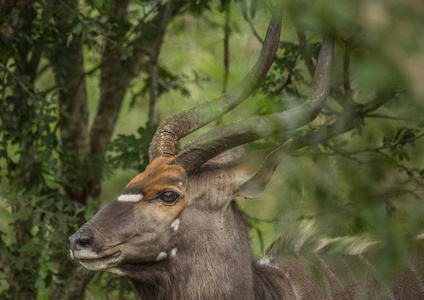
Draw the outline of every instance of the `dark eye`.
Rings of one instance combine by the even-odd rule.
[[[159,195],[159,199],[164,202],[168,203],[172,203],[178,200],[179,196],[176,192],[171,191],[167,191]]]

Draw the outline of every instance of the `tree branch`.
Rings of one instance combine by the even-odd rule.
[[[307,44],[307,41],[305,33],[301,31],[297,30],[297,34],[301,51],[301,55],[303,58],[305,62],[305,64],[309,72],[310,76],[313,76],[315,70],[315,66],[312,60],[312,55],[310,50]]]
[[[43,91],[42,96],[44,97],[46,96],[53,91],[57,89],[63,87],[60,85],[57,85],[53,86]]]
[[[39,77],[40,76],[51,67],[51,63],[50,62],[48,63],[39,69],[36,75],[36,77]]]
[[[157,123],[157,104],[159,79],[158,66],[158,60],[163,41],[167,26],[171,20],[173,16],[172,12],[173,10],[174,0],[169,0],[166,5],[161,22],[159,24],[158,29],[156,34],[156,38],[151,48],[149,75],[150,75],[149,92],[150,99],[149,100],[149,116],[148,122],[149,126],[154,127]]]
[[[343,84],[345,93],[351,94],[352,93],[350,81],[350,66],[351,50],[349,47],[349,46],[346,42],[345,45],[345,49],[343,59]]]
[[[291,77],[293,74],[295,67],[294,65],[293,67],[289,72],[286,79],[278,86],[277,87],[272,93],[274,94],[278,94],[284,89],[291,83]]]
[[[14,7],[17,3],[19,1],[15,0],[5,0],[7,1],[2,1],[0,4],[0,19],[9,14]]]
[[[395,148],[401,145],[405,145],[406,144],[411,143],[423,137],[424,137],[424,133],[408,139],[402,139],[403,134],[400,134],[394,143],[384,145],[379,147],[367,148],[354,151],[345,151],[341,152],[340,151],[338,152],[343,153],[343,155],[353,155],[368,152],[381,152],[379,151]]]
[[[354,108],[345,112],[330,125],[320,128],[297,139],[292,142],[291,149],[293,150],[302,148],[308,146],[320,144],[324,143],[327,140],[341,134],[354,129],[358,122],[365,117],[367,113],[375,110],[395,96],[395,92],[391,90],[389,91],[383,92],[376,97],[371,103],[364,105],[358,105]]]
[[[260,43],[263,44],[264,42],[264,41],[255,28],[251,18],[250,17],[249,13],[247,13],[247,7],[245,2],[243,1],[242,3],[240,0],[239,4],[242,9],[242,13],[243,17],[247,23],[248,23],[253,34]]]
[[[368,114],[363,117],[368,118],[378,118],[394,120],[398,121],[413,122],[421,122],[424,120],[420,119],[416,119],[404,118],[391,116],[380,114]]]
[[[223,0],[223,6],[225,11],[225,15],[224,36],[224,69],[223,84],[223,88],[222,92],[224,93],[228,90],[227,89],[229,74],[229,68],[230,60],[229,62],[230,51],[229,46],[230,24],[230,9],[231,5],[229,0],[225,0],[224,2]]]

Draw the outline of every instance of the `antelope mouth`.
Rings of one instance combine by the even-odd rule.
[[[77,252],[75,253],[71,251],[71,255],[74,259],[78,260],[81,265],[90,270],[102,270],[106,269],[111,268],[117,265],[121,259],[121,251],[117,251],[110,254],[101,256],[97,254],[91,253],[81,253]]]
[[[85,257],[76,258],[81,262],[88,262],[99,261],[103,261],[107,260],[116,259],[120,257],[121,255],[121,251],[117,251],[109,255],[103,256],[96,258],[95,257],[91,258],[83,258]]]

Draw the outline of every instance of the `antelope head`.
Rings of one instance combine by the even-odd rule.
[[[302,105],[294,109],[265,116],[248,119],[215,128],[188,143],[179,153],[175,155],[175,144],[180,139],[229,111],[246,99],[257,87],[264,78],[272,64],[279,42],[281,22],[281,11],[276,9],[269,26],[263,48],[256,64],[244,79],[231,90],[217,98],[169,118],[157,130],[149,149],[150,163],[144,172],[133,178],[120,195],[107,205],[70,237],[71,245],[71,256],[89,270],[106,270],[138,280],[168,272],[189,274],[198,270],[198,276],[207,276],[213,273],[222,279],[228,278],[228,272],[233,269],[239,270],[251,263],[249,240],[242,218],[233,201],[238,196],[250,198],[256,197],[265,187],[289,144],[287,143],[273,151],[262,151],[248,155],[239,155],[244,151],[240,145],[269,136],[275,133],[295,129],[312,121],[322,108],[328,95],[333,53],[332,39],[324,38],[311,88],[309,99]],[[241,287],[249,276],[248,272],[238,271],[231,280],[237,281]],[[222,269],[215,267],[225,261],[225,265]],[[190,274],[183,279],[190,282]]]

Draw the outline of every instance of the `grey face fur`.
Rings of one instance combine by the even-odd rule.
[[[104,208],[71,237],[71,253],[82,265],[91,270],[105,270],[129,277],[140,285],[155,281],[167,282],[173,277],[172,283],[183,281],[186,292],[193,288],[192,295],[214,295],[218,297],[230,298],[243,291],[252,294],[252,277],[250,244],[242,217],[233,200],[237,196],[242,195],[251,197],[262,191],[271,176],[288,144],[269,154],[264,151],[231,161],[224,159],[230,154],[222,155],[201,167],[196,174],[187,177],[183,168],[167,164],[168,160],[161,159],[151,164],[144,172],[133,179],[121,195]],[[179,195],[175,202],[164,202],[159,196],[168,191],[172,191]],[[224,289],[215,289],[220,281],[222,286],[229,285]],[[262,172],[263,176],[256,178],[257,172]],[[143,195],[141,197],[124,195]],[[136,201],[123,201],[136,199],[141,198]]]

